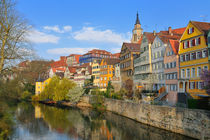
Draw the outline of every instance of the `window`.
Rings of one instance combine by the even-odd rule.
[[[197,77],[200,77],[201,75],[201,67],[198,67],[197,70]]]
[[[207,52],[208,51],[204,50],[202,52],[202,58],[208,57],[207,56]]]
[[[208,66],[204,66],[204,70],[208,70]]]
[[[185,69],[181,69],[181,78],[185,78]]]
[[[105,77],[104,80],[107,80],[107,77]]]
[[[190,53],[190,60],[193,60],[193,53]]]
[[[191,71],[191,77],[194,78],[195,76],[195,68],[192,68]]]
[[[106,87],[106,83],[104,83],[104,87]]]
[[[195,89],[195,82],[190,82],[190,89]]]
[[[189,47],[192,47],[193,45],[193,40],[190,40],[189,43]]]
[[[180,62],[183,62],[183,55],[180,55]]]
[[[201,52],[196,52],[196,58],[198,59],[202,58],[199,56],[201,56]]]
[[[101,81],[103,81],[103,78],[101,76]]]
[[[199,82],[197,83],[198,89],[202,89],[203,87],[202,88],[203,82]]]
[[[186,61],[189,61],[189,54],[186,54]]]
[[[190,68],[186,69],[186,77],[189,78],[190,76],[190,69],[188,69]]]
[[[188,29],[188,34],[192,34],[194,32],[194,28],[192,27]]]

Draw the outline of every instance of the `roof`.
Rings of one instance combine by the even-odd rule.
[[[107,58],[103,60],[108,64],[106,65],[113,65],[120,62],[120,60],[118,59],[113,59]]]
[[[138,42],[136,43],[141,44],[143,37],[143,36],[142,34]]]
[[[120,57],[120,53],[116,53],[112,55],[115,56],[118,58]]]
[[[51,67],[54,68],[59,67],[63,67],[67,66],[66,62],[62,60],[58,60],[60,61],[56,61],[50,64]]]
[[[140,44],[136,43],[127,43],[123,42],[123,45],[127,48],[132,52],[139,52],[140,50]]]
[[[178,40],[181,38],[181,35],[168,35],[158,34],[157,36],[160,38],[163,43],[168,43],[169,39]]]
[[[30,61],[27,60],[22,62],[21,62],[17,65],[20,67],[26,67],[28,62]]]
[[[70,72],[71,73],[75,73],[76,71],[76,67],[68,67],[68,69]]]
[[[94,53],[97,54],[107,54],[111,55],[111,53],[105,50],[96,49],[92,49],[94,50],[88,51],[89,52],[83,55],[85,55]]]
[[[171,33],[174,35],[182,35],[184,32],[186,28],[186,27],[179,28],[175,29],[171,29],[171,28],[170,26],[169,29],[166,31],[160,31],[159,34],[171,35],[169,33],[170,28],[171,30]]]
[[[177,40],[173,40],[169,39],[169,42],[175,54],[178,54],[179,46],[179,41]]]
[[[53,68],[52,66],[52,70],[54,74],[55,73],[58,71],[60,71],[65,72],[65,68]]]
[[[83,55],[75,54],[71,54],[68,56],[67,57],[75,56],[75,58],[78,64],[79,62],[79,58]]]
[[[144,34],[148,41],[148,43],[153,43],[154,40],[156,36],[154,33],[146,32],[144,32]]]
[[[207,33],[210,28],[210,23],[208,22],[203,22],[193,21],[189,21],[199,29],[205,33]]]

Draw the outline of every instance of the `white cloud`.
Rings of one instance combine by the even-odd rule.
[[[44,26],[43,28],[46,30],[53,31],[57,33],[63,33],[68,32],[72,30],[72,26],[66,25],[68,26],[63,26],[63,27],[61,30],[58,25],[54,25],[56,26]]]
[[[60,38],[54,35],[43,33],[45,32],[40,32],[40,31],[33,29],[35,30],[30,31],[28,34],[28,38],[31,42],[36,43],[58,43],[58,42]]]
[[[113,53],[120,53],[121,49],[122,48],[112,48],[111,51]]]
[[[77,47],[79,48],[59,48],[49,49],[48,48],[47,53],[51,54],[62,55],[77,54],[82,54],[86,53],[90,50],[95,49],[99,49],[97,48],[93,48],[95,47],[89,48],[83,48]]]
[[[74,31],[73,37],[74,39],[82,41],[100,42],[107,43],[112,43],[120,45],[124,42],[129,41],[128,37],[129,38],[127,34],[120,34],[116,33],[109,29],[105,30],[98,30],[93,27],[83,27],[82,30],[75,32]]]

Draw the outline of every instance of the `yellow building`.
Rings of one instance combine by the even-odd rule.
[[[114,75],[114,64],[119,63],[119,60],[117,59],[102,59],[101,63],[100,64],[100,87],[101,89],[105,89],[107,86],[109,81],[111,81]]]
[[[99,87],[100,85],[100,64],[101,60],[94,60],[92,64],[92,74],[94,77],[94,81],[93,82],[94,86],[95,86]]]
[[[207,38],[208,31],[210,28],[210,23],[193,21],[190,21],[187,26],[180,40],[179,54],[180,58],[180,70],[179,89],[178,87],[179,92],[188,93],[194,98],[197,99],[204,97],[207,97],[206,91],[202,89],[204,84],[200,77],[202,70],[209,70],[210,65],[209,67],[207,48]]]
[[[39,78],[36,83],[35,92],[36,95],[40,94],[44,89],[47,84],[49,84],[49,83],[51,79],[52,78],[45,79],[47,80],[41,79]]]

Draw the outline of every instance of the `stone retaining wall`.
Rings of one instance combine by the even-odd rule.
[[[210,113],[209,111],[192,109],[180,108],[169,107],[163,106],[145,104],[141,103],[141,104],[129,102],[121,100],[108,99],[106,98],[104,102],[104,106],[105,105],[107,110],[129,118],[145,124],[171,131],[177,133],[178,133],[195,138],[205,140],[210,139]],[[89,98],[91,97],[87,96],[82,99],[82,102],[91,103]]]

